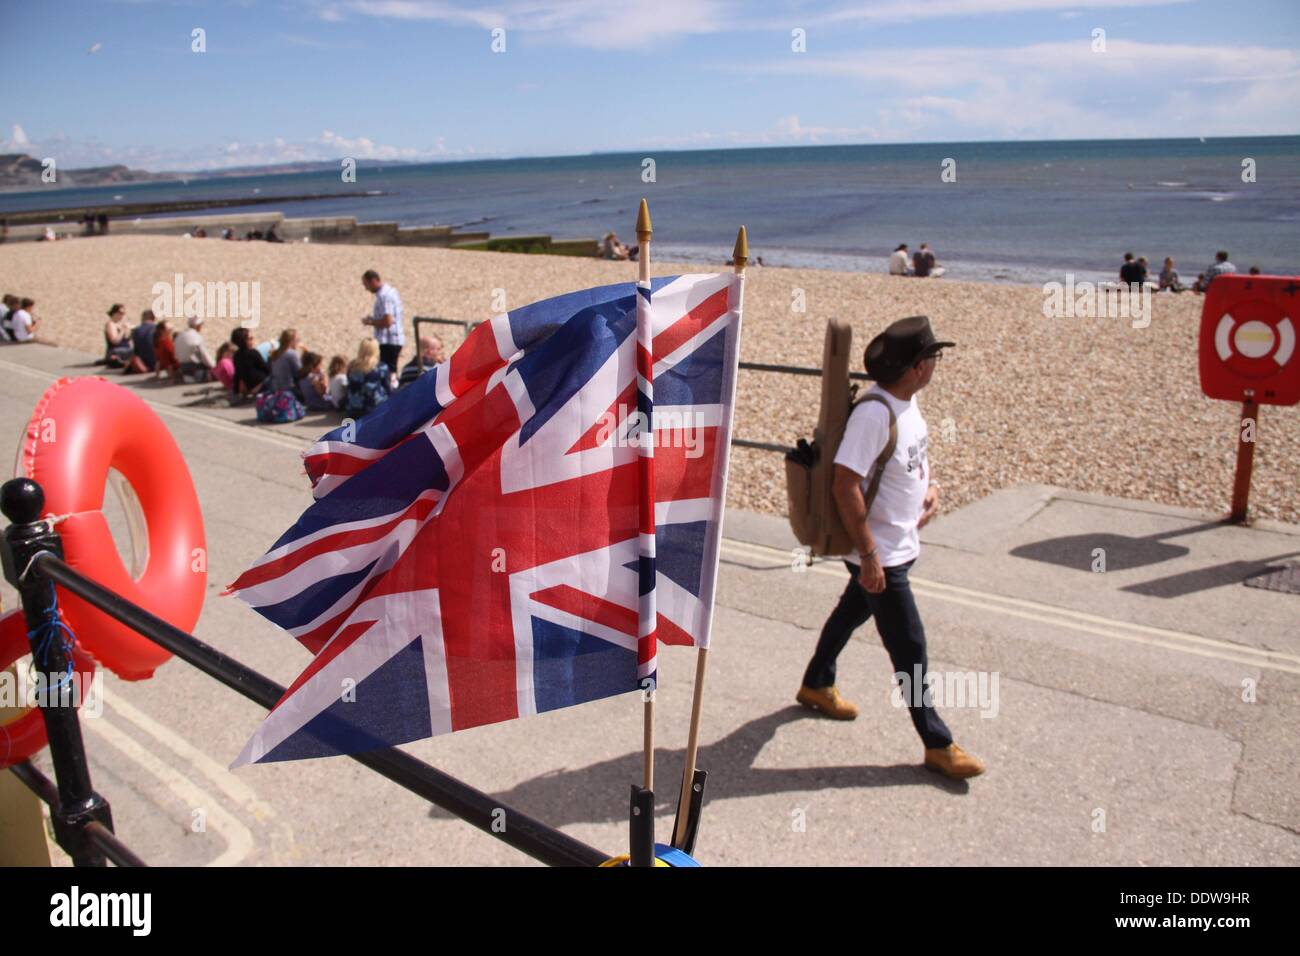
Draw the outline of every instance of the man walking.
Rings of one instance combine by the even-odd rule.
[[[927,316],[915,316],[896,321],[868,344],[864,358],[867,374],[875,383],[851,411],[834,463],[833,493],[842,519],[856,549],[845,561],[851,579],[826,623],[796,699],[801,704],[835,719],[853,720],[859,709],[840,695],[835,685],[836,660],[854,630],[872,617],[902,685],[910,716],[925,748],[924,765],[958,780],[983,773],[984,764],[958,747],[926,693],[927,650],[924,630],[907,578],[920,550],[918,531],[937,512],[938,485],[930,481],[928,462],[928,430],[914,397],[930,381],[943,349],[955,343],[936,341]],[[892,432],[896,432],[893,450],[886,458]]]
[[[399,368],[397,362],[404,343],[402,304],[397,290],[383,281],[375,270],[368,270],[363,275],[363,286],[375,296],[372,316],[362,318],[363,324],[373,327],[375,339],[379,346],[381,360],[395,375]]]

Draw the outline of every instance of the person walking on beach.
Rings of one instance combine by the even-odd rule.
[[[375,339],[379,346],[379,358],[390,370],[398,368],[398,359],[404,343],[402,303],[397,290],[383,281],[375,270],[368,270],[362,276],[363,286],[375,296],[373,314],[362,319],[363,324],[373,327]]]
[[[925,633],[907,576],[920,551],[918,531],[937,513],[939,486],[931,481],[928,463],[928,430],[914,396],[929,383],[944,348],[953,347],[953,342],[936,341],[927,316],[912,316],[895,322],[870,342],[863,357],[868,376],[876,382],[852,410],[834,461],[833,495],[856,550],[844,561],[850,576],[840,600],[825,624],[795,700],[834,719],[853,720],[859,708],[841,696],[836,686],[836,660],[854,630],[873,617],[903,692],[914,726],[924,745],[924,766],[958,780],[983,773],[984,764],[957,746],[926,692],[927,650]],[[895,447],[877,478],[875,464],[888,445],[892,421],[896,429]]]
[[[906,243],[899,245],[891,255],[888,262],[888,271],[890,275],[908,276],[912,274],[912,268],[908,253],[908,247]]]

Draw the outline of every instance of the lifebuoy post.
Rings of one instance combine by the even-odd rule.
[[[1300,300],[1300,277],[1221,275],[1213,279],[1202,310],[1199,343],[1199,366],[1202,391],[1208,398],[1242,402],[1237,438],[1237,458],[1228,523],[1246,523],[1254,453],[1259,431],[1259,405],[1294,405],[1300,402],[1300,317],[1296,311]]]

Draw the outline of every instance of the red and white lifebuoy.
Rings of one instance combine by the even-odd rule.
[[[38,707],[26,708],[19,716],[0,725],[0,770],[30,758],[47,744],[47,735],[44,720]],[[30,647],[24,614],[21,610],[13,610],[0,616],[0,672],[29,653]],[[82,648],[74,646],[73,661],[83,694],[88,690],[95,671],[95,662]],[[82,701],[82,696],[76,696],[75,701],[78,708]]]
[[[1219,319],[1214,332],[1215,349],[1219,357],[1228,367],[1245,376],[1256,377],[1273,375],[1290,361],[1296,347],[1296,331],[1289,317],[1269,314],[1260,310],[1250,310],[1250,314],[1242,314],[1247,310],[1238,310],[1238,314],[1226,313]]]
[[[68,565],[180,629],[190,631],[198,620],[206,590],[206,547],[201,510],[190,475],[177,444],[158,415],[131,391],[96,377],[60,379],[45,392],[28,423],[18,459],[17,473],[40,482],[45,494],[46,516],[56,518]],[[171,656],[168,651],[61,588],[58,602],[80,645],[102,665],[126,680],[146,679]],[[132,576],[121,560],[102,510],[111,468],[128,481],[143,513],[147,531],[147,560],[138,578]]]

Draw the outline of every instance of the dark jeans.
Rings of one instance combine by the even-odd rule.
[[[848,641],[853,631],[874,616],[878,630],[896,673],[907,674],[909,682],[914,680],[918,664],[923,682],[928,669],[927,653],[924,629],[908,582],[908,572],[913,562],[885,569],[886,587],[880,594],[870,594],[858,583],[859,567],[845,560],[851,577],[837,605],[824,625],[813,657],[803,677],[804,685],[811,688],[823,688],[835,684],[836,659]],[[922,694],[904,693],[911,719],[926,748],[942,748],[952,743],[951,734],[933,706],[925,702]]]
[[[390,371],[399,372],[398,359],[403,347],[401,344],[381,344],[379,347],[381,361],[389,367]]]

